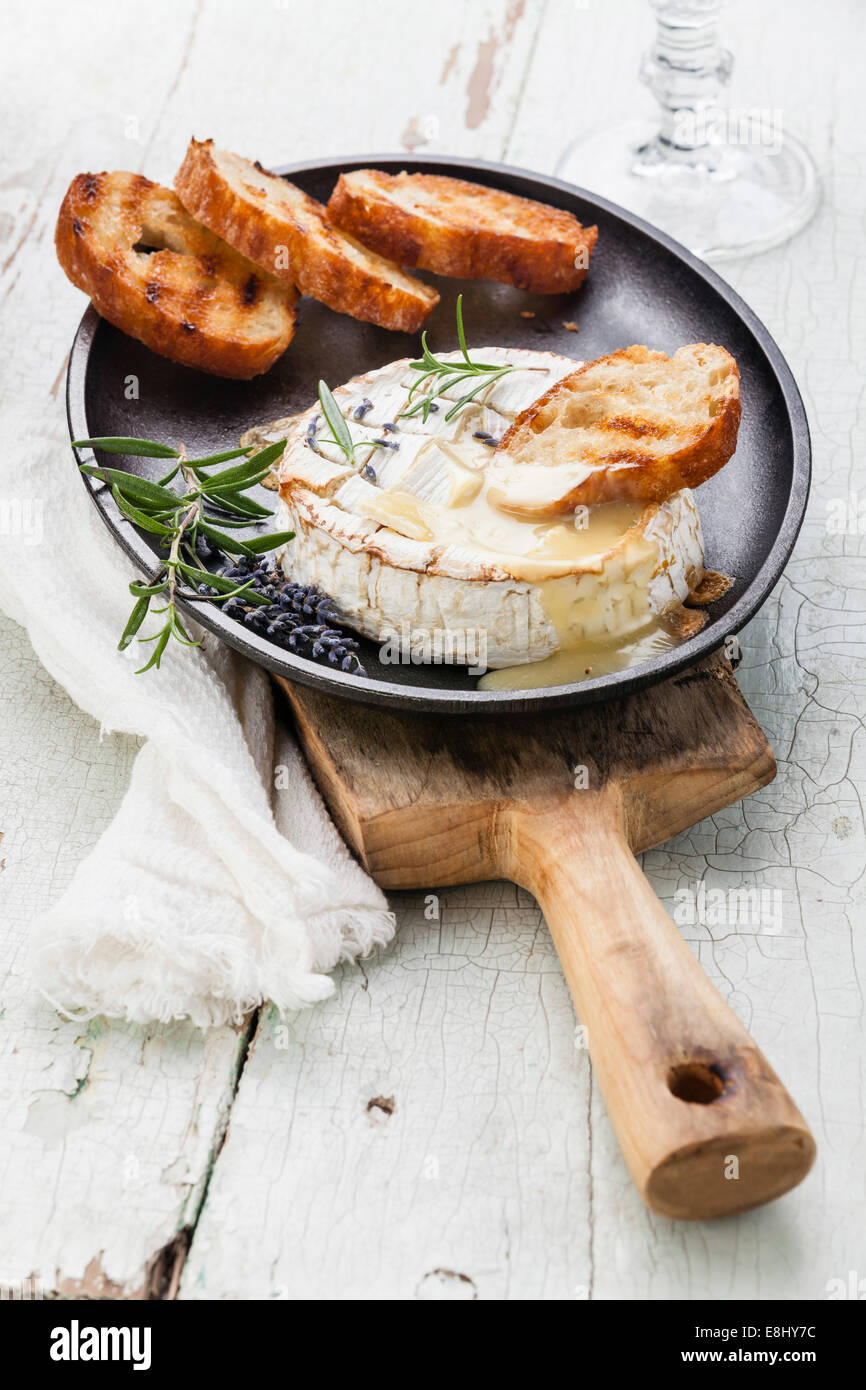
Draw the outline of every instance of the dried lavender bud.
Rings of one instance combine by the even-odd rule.
[[[223,612],[279,646],[312,660],[336,666],[350,674],[367,675],[366,671],[357,655],[358,642],[340,628],[333,598],[314,585],[305,585],[287,579],[271,560],[242,555],[234,562],[228,562],[219,570],[223,576],[238,583],[248,583],[252,591],[268,600],[267,605],[252,607],[244,601],[245,595],[231,597],[222,604]]]
[[[308,425],[305,437],[305,445],[310,448],[315,452],[318,452],[317,435],[320,416],[316,415],[311,420]]]
[[[201,559],[206,561],[219,554],[218,548],[205,536],[197,533],[195,541],[195,551],[197,556]]]

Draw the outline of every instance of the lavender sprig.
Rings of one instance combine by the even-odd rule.
[[[233,564],[227,564],[213,580],[220,577],[224,583],[243,585],[243,590],[225,602],[223,610],[227,615],[287,650],[350,674],[367,675],[358,655],[359,643],[340,628],[333,599],[315,585],[306,585],[288,580],[270,561],[256,561],[243,555]]]

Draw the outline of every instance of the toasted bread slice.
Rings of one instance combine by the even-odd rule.
[[[402,172],[394,175],[368,169],[341,175],[327,207],[332,220],[376,251],[406,265],[460,278],[488,278],[538,293],[561,293],[575,290],[585,278],[597,236],[597,227],[584,228],[572,214],[531,200],[450,177]]]
[[[557,383],[517,417],[495,450],[489,472],[491,495],[500,508],[521,515],[540,516],[571,511],[577,506],[619,501],[661,501],[685,487],[694,488],[717,472],[735,452],[741,410],[737,364],[726,350],[714,345],[696,344],[680,347],[673,357],[636,345],[586,364]]]
[[[332,225],[323,206],[291,183],[263,169],[261,165],[214,147],[213,141],[191,141],[174,186],[187,209],[237,250],[338,312],[393,330],[414,332],[423,324],[440,298],[437,292]]]
[[[76,175],[64,197],[54,239],[60,264],[72,282],[87,293],[102,316],[161,355],[188,366],[227,377],[247,379],[267,370],[289,345],[295,329],[296,290],[259,269],[189,217],[172,191],[130,172]]]

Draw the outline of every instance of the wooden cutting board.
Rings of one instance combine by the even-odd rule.
[[[788,1191],[807,1174],[816,1146],[801,1113],[745,1028],[716,991],[653,892],[634,856],[772,781],[776,767],[769,745],[739,692],[728,663],[720,654],[668,681],[614,702],[534,718],[399,713],[344,701],[283,681],[309,764],[339,828],[382,889],[419,889],[507,877],[532,892],[543,910],[588,1041],[591,1060],[629,1170],[647,1206],[664,1216],[689,1219],[716,1217],[748,1209]]]

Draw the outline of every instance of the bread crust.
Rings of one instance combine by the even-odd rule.
[[[88,295],[101,316],[160,355],[193,368],[226,377],[248,379],[269,369],[289,344],[295,330],[295,290],[259,269],[188,216],[173,192],[139,175],[120,171],[75,176],[61,205],[54,237],[58,259],[69,279]],[[160,246],[147,255],[136,248],[140,245]]]
[[[566,490],[558,500],[554,510],[565,513],[581,505],[590,506],[614,501],[659,502],[684,488],[695,489],[723,466],[735,452],[741,413],[739,368],[725,349],[713,344],[694,344],[678,349],[673,358],[637,345],[587,363],[552,386],[516,418],[501,439],[493,458],[519,465],[522,445],[543,433],[543,418],[560,409],[583,377],[599,368],[618,367],[627,362],[659,364],[675,363],[682,353],[713,355],[723,374],[720,390],[713,396],[709,422],[692,430],[691,437],[678,448],[664,450],[665,431],[659,421],[642,418],[639,413],[625,413],[598,421],[601,428],[621,433],[622,444],[612,451],[600,450],[589,475]],[[640,448],[640,437],[661,442],[660,452]],[[521,502],[520,511],[529,514],[533,507]],[[549,499],[538,511],[551,511]]]
[[[213,141],[191,141],[174,185],[187,210],[252,261],[296,285],[300,291],[323,302],[336,311],[395,331],[416,332],[424,323],[439,300],[438,292],[423,282],[405,274],[399,266],[372,252],[329,222],[325,208],[301,190],[257,164],[215,149]]]
[[[458,179],[436,175],[401,173],[395,176],[376,170],[360,170],[340,177],[328,205],[328,216],[340,227],[358,237],[364,244],[404,265],[421,268],[456,278],[488,278],[538,293],[564,293],[576,290],[585,278],[597,237],[597,227],[583,227],[573,215],[534,201]]]

